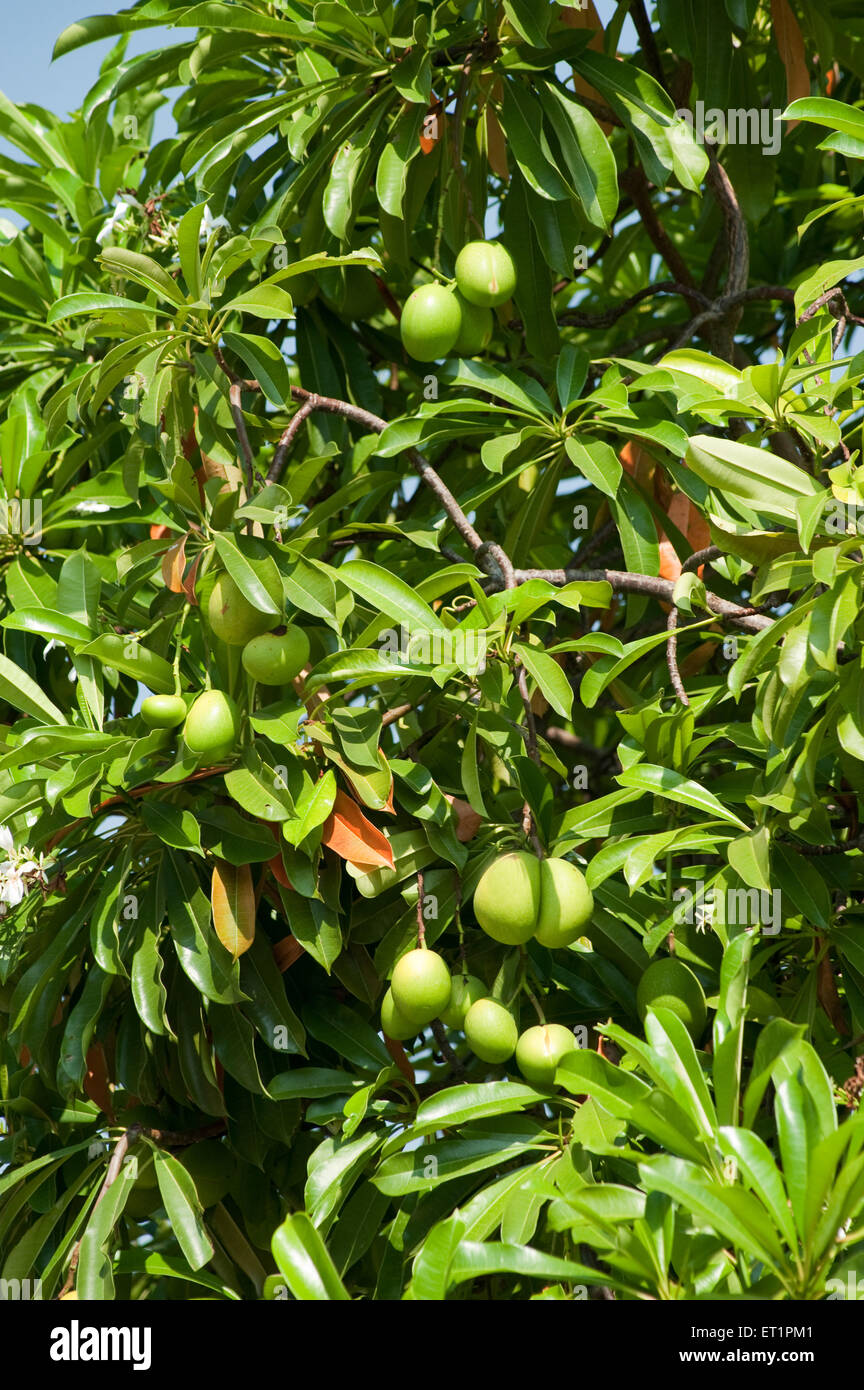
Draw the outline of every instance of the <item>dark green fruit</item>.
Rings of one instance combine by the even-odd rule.
[[[288,626],[284,634],[266,633],[254,637],[243,649],[241,658],[244,669],[257,682],[276,686],[285,684],[294,679],[307,664],[310,650],[309,639],[300,627]]]
[[[208,620],[214,635],[228,645],[242,646],[259,634],[269,631],[280,623],[281,615],[263,613],[249,602],[229,574],[223,573],[216,578],[208,604]]]
[[[205,1209],[221,1201],[228,1191],[234,1174],[235,1160],[226,1146],[218,1140],[206,1140],[192,1145],[179,1151],[176,1156],[193,1179],[201,1205]]]
[[[707,1007],[704,993],[698,977],[682,962],[670,956],[654,961],[641,976],[637,988],[637,1007],[640,1018],[644,1021],[648,1008],[666,1008],[676,1014],[686,1026],[694,1041],[698,1041],[704,1031],[707,1018]]]
[[[452,981],[447,967],[442,957],[435,952],[422,948],[417,948],[402,956],[394,968],[391,981],[392,998],[398,1013],[407,1021],[423,1026],[439,1016],[449,1003]]]
[[[495,940],[508,945],[524,943],[534,934],[540,910],[540,862],[537,857],[524,851],[515,851],[500,856],[485,870],[475,891],[474,900],[474,911],[481,928]]]
[[[535,939],[543,945],[552,949],[566,946],[578,938],[589,921],[593,911],[593,897],[584,876],[576,866],[561,858],[548,858],[541,862],[540,909]]]
[[[545,1024],[531,1027],[519,1037],[516,1047],[516,1062],[525,1079],[535,1084],[547,1086],[554,1084],[556,1069],[562,1057],[576,1048],[574,1036],[568,1028],[558,1024]]]
[[[514,1018],[504,1006],[491,998],[483,998],[471,1005],[465,1017],[464,1032],[469,1046],[476,1056],[490,1064],[501,1064],[513,1055],[518,1039],[518,1030]]]
[[[440,1016],[443,1023],[450,1028],[462,1029],[466,1014],[471,1005],[486,994],[486,987],[482,980],[472,975],[464,976],[453,976],[449,1003]]]
[[[383,311],[384,303],[373,275],[369,269],[361,267],[350,267],[345,269],[344,292],[339,302],[339,309],[343,316],[353,322],[362,322],[374,317]]]
[[[492,336],[494,325],[494,318],[490,309],[473,304],[457,292],[456,296],[461,314],[461,326],[454,348],[455,353],[464,356],[474,356],[480,353],[487,347]]]
[[[183,739],[190,751],[198,755],[223,756],[233,749],[239,730],[239,714],[235,702],[222,691],[210,690],[198,696],[189,710],[183,730]]]
[[[457,289],[471,304],[492,308],[509,300],[516,289],[516,273],[514,264],[508,251],[498,242],[475,241],[464,245],[457,258],[455,268]]]
[[[462,319],[458,301],[452,292],[440,284],[428,284],[414,290],[405,302],[400,321],[400,331],[402,342],[410,356],[419,361],[432,361],[446,356],[452,351],[460,332]]]
[[[141,717],[147,726],[154,729],[174,728],[184,721],[187,711],[185,701],[178,695],[153,695],[145,698],[140,709]]]
[[[381,1027],[384,1034],[394,1040],[403,1041],[413,1037],[418,1033],[419,1025],[408,1019],[401,1013],[394,1002],[392,989],[388,988],[383,998],[381,1006]]]

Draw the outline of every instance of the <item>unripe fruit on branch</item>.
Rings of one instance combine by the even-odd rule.
[[[210,626],[215,636],[228,645],[243,646],[258,634],[270,631],[281,622],[281,615],[263,613],[251,604],[228,573],[221,573],[216,579],[208,603],[207,615]]]
[[[431,361],[444,357],[452,351],[460,331],[462,321],[458,301],[452,292],[440,284],[427,284],[413,291],[404,304],[400,322],[400,333],[403,344],[410,356],[419,361]]]
[[[456,353],[463,356],[473,356],[482,352],[487,346],[492,336],[494,325],[494,319],[490,309],[474,305],[457,292],[456,296],[461,316],[461,326],[454,347]]]
[[[509,252],[498,242],[473,241],[465,245],[459,253],[455,266],[456,287],[462,295],[473,304],[490,308],[506,302],[513,295],[517,283],[514,263]]]
[[[528,1029],[519,1037],[516,1048],[516,1062],[524,1078],[534,1084],[549,1086],[554,1084],[556,1069],[562,1057],[576,1049],[576,1042],[570,1030],[562,1025],[553,1023],[537,1025]]]
[[[637,988],[637,1007],[640,1018],[644,1021],[648,1008],[667,1008],[678,1016],[690,1033],[694,1041],[698,1041],[704,1031],[707,1018],[707,1007],[704,993],[698,978],[683,962],[671,957],[653,961],[641,976]]]
[[[474,908],[478,923],[490,937],[505,944],[522,944],[533,936],[542,944],[550,948],[563,947],[578,938],[593,912],[593,897],[582,873],[567,861],[559,859],[539,859],[525,851],[514,851],[498,857],[485,871],[475,891]]]
[[[472,975],[455,975],[452,980],[450,999],[446,1008],[441,1014],[441,1020],[446,1026],[457,1029],[463,1028],[465,1017],[471,1005],[486,994],[486,987],[482,980]]]
[[[268,632],[252,638],[243,648],[241,659],[244,669],[253,679],[262,684],[281,685],[292,681],[307,664],[310,650],[309,640],[303,629],[289,625],[283,634]]]
[[[466,1039],[470,1048],[480,1059],[492,1064],[501,1064],[513,1055],[517,1042],[518,1030],[514,1018],[502,1004],[490,998],[483,998],[471,1005],[465,1017],[464,1028]]]
[[[172,728],[178,726],[186,717],[187,711],[185,701],[178,695],[153,695],[144,698],[140,709],[141,717],[147,726],[154,729]]]
[[[404,1041],[416,1035],[420,1026],[407,1018],[401,1013],[394,1002],[392,989],[388,988],[382,1000],[380,1015],[382,1032],[388,1037],[397,1041]]]
[[[437,1018],[449,1003],[452,981],[447,967],[442,957],[435,952],[422,948],[417,948],[402,956],[394,968],[391,980],[392,997],[397,1010],[407,1020],[421,1027]]]
[[[235,702],[222,691],[210,690],[197,697],[188,713],[183,732],[184,742],[190,751],[198,755],[206,754],[217,759],[228,754],[233,749],[239,730],[239,715]]]
[[[176,1156],[193,1179],[201,1205],[205,1209],[221,1201],[228,1191],[234,1174],[235,1164],[233,1156],[226,1146],[218,1140],[204,1140],[177,1152]]]

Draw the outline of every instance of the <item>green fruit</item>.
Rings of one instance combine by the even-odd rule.
[[[201,1205],[205,1209],[221,1201],[228,1191],[234,1174],[235,1160],[228,1148],[218,1140],[206,1140],[179,1151],[176,1156],[193,1179]]]
[[[190,751],[196,754],[207,754],[213,757],[224,757],[234,746],[239,730],[239,715],[235,702],[222,691],[210,690],[197,697],[187,715],[183,731],[183,739]]]
[[[473,304],[457,292],[456,298],[459,304],[461,316],[461,326],[454,348],[455,353],[464,356],[474,356],[482,352],[487,346],[492,336],[494,325],[494,318],[490,309]]]
[[[465,1017],[464,1032],[469,1046],[476,1056],[488,1063],[499,1064],[507,1060],[513,1053],[517,1045],[518,1031],[514,1018],[503,1005],[490,998],[482,998],[471,1005]]]
[[[241,658],[244,669],[256,681],[264,684],[281,685],[293,680],[307,664],[310,650],[309,640],[305,632],[299,627],[289,626],[283,634],[265,633],[254,637],[243,649]]]
[[[494,307],[509,300],[516,289],[516,271],[511,256],[501,244],[496,242],[474,241],[465,245],[457,256],[455,271],[457,288],[464,298],[476,306]]]
[[[258,634],[269,631],[281,622],[280,615],[263,613],[249,602],[229,574],[223,573],[216,578],[208,604],[208,620],[214,635],[228,645],[242,646]]]
[[[344,290],[338,306],[341,313],[345,318],[353,322],[361,322],[374,317],[383,311],[384,304],[373,275],[367,268],[358,267],[345,269]]]
[[[447,356],[454,347],[460,332],[462,319],[458,301],[452,292],[440,284],[428,284],[414,290],[405,303],[400,320],[400,331],[402,342],[410,356],[419,361],[431,361]]]
[[[392,997],[397,1011],[406,1020],[422,1026],[437,1018],[449,1002],[451,991],[451,977],[443,958],[435,952],[422,948],[417,948],[402,956],[394,968],[391,980]]]
[[[535,937],[540,944],[552,949],[566,946],[581,935],[593,912],[593,897],[584,876],[576,866],[561,858],[549,858],[541,862],[540,909]]]
[[[675,1013],[682,1021],[696,1042],[704,1032],[707,1016],[705,995],[698,978],[683,962],[669,956],[654,961],[641,976],[637,988],[637,1009],[643,1022],[648,1008],[665,1008]]]
[[[532,1026],[519,1037],[516,1047],[516,1062],[524,1078],[532,1083],[545,1086],[554,1084],[556,1069],[562,1057],[576,1048],[574,1036],[568,1028],[558,1023]]]
[[[140,711],[142,719],[147,726],[154,729],[163,729],[176,727],[186,719],[187,710],[185,702],[179,695],[151,695],[143,700]]]
[[[408,1019],[401,1013],[394,1002],[392,989],[388,988],[383,998],[381,1006],[381,1027],[384,1034],[394,1040],[403,1041],[413,1037],[417,1034],[419,1025]]]
[[[139,1165],[138,1172],[138,1177],[135,1184],[135,1189],[148,1190],[156,1189],[158,1185],[155,1158],[148,1152],[147,1156],[140,1155],[138,1161]]]
[[[481,928],[495,940],[508,945],[524,943],[534,934],[540,910],[541,875],[540,862],[535,856],[524,851],[515,851],[500,856],[484,872],[474,893],[474,913]]]
[[[448,1027],[458,1029],[463,1027],[466,1014],[471,1005],[486,994],[486,987],[482,980],[472,975],[458,975],[453,977],[449,1003],[440,1016],[443,1023]]]

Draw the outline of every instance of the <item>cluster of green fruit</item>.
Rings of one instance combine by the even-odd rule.
[[[513,851],[498,857],[484,872],[474,893],[474,910],[479,926],[493,939],[508,946],[522,944],[533,938],[547,948],[558,949],[569,945],[580,937],[593,912],[593,896],[584,876],[576,866],[561,858],[539,858],[524,851]]]
[[[214,636],[229,646],[242,647],[241,660],[244,669],[252,679],[262,684],[278,686],[292,681],[308,663],[310,649],[309,640],[303,629],[290,625],[280,627],[280,616],[262,613],[249,602],[230,575],[223,573],[216,578],[208,604],[208,622]],[[235,746],[240,726],[239,712],[235,701],[223,691],[210,689],[197,696],[190,707],[180,694],[148,696],[141,704],[141,717],[149,728],[171,729],[183,723],[183,740],[190,753],[218,761],[228,756]]]
[[[488,1064],[503,1064],[515,1053],[518,1067],[525,1079],[540,1085],[552,1085],[560,1059],[576,1046],[571,1030],[559,1024],[541,1024],[528,1029],[520,1035],[513,1015],[505,1005],[488,996],[483,981],[466,973],[452,978],[443,957],[421,946],[402,956],[396,965],[381,1007],[381,1027],[386,1036],[396,1040],[406,1040],[437,1018],[448,1027],[462,1030],[473,1053]]]
[[[454,352],[463,356],[473,356],[483,351],[490,341],[494,326],[492,309],[510,299],[516,288],[516,274],[513,261],[506,249],[498,242],[475,241],[465,245],[459,253],[455,266],[455,283],[453,287],[435,283],[424,285],[413,291],[405,302],[400,321],[400,333],[403,344],[410,356],[419,361],[434,361]]]

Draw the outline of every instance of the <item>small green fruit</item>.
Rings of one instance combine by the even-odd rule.
[[[672,957],[665,957],[651,963],[641,977],[637,987],[637,1007],[640,1018],[644,1021],[648,1008],[666,1008],[673,1012],[683,1021],[695,1043],[703,1035],[707,1018],[707,1008],[704,992],[696,975],[682,962]]]
[[[227,1146],[218,1140],[206,1140],[179,1151],[176,1156],[193,1179],[201,1205],[205,1209],[221,1201],[229,1190],[235,1168],[235,1160]]]
[[[464,245],[457,258],[455,268],[456,285],[460,293],[473,304],[491,308],[510,300],[516,288],[516,271],[510,253],[498,242],[475,241]]]
[[[239,730],[239,714],[235,702],[222,691],[210,690],[199,695],[189,710],[183,730],[183,739],[190,751],[198,755],[206,754],[216,758],[224,756],[233,749]]]
[[[494,318],[490,309],[473,304],[457,292],[456,296],[461,314],[461,327],[453,351],[462,356],[474,356],[485,350],[492,336],[494,325]]]
[[[517,1045],[518,1031],[514,1018],[504,1006],[491,998],[482,998],[471,1005],[466,1015],[464,1023],[465,1036],[469,1046],[476,1056],[490,1064],[501,1064],[512,1055]]]
[[[524,943],[534,934],[540,910],[541,875],[539,859],[524,851],[515,851],[500,856],[484,872],[474,893],[474,913],[481,928],[495,940],[508,945]]]
[[[548,1086],[554,1084],[556,1069],[562,1057],[576,1048],[574,1036],[569,1029],[558,1023],[532,1026],[519,1037],[516,1047],[516,1061],[520,1071],[526,1080],[538,1085]]]
[[[289,625],[283,634],[265,633],[252,638],[243,649],[241,658],[244,669],[257,682],[276,686],[285,684],[294,679],[307,664],[310,650],[309,638],[301,628]]]
[[[185,701],[178,695],[151,695],[142,700],[140,711],[142,719],[147,726],[154,729],[164,729],[176,727],[185,720],[187,711]]]
[[[402,956],[394,968],[391,980],[391,989],[395,1007],[403,1017],[419,1026],[423,1026],[439,1016],[442,1010],[446,1008],[450,998],[452,982],[449,971],[442,957],[435,952],[420,947]]]
[[[440,1016],[442,1021],[447,1027],[458,1029],[463,1027],[466,1014],[470,1006],[486,994],[486,987],[483,981],[473,975],[453,976],[449,1003]]]
[[[593,911],[593,897],[584,876],[577,867],[564,859],[552,858],[541,861],[540,912],[535,937],[540,944],[552,949],[564,947],[577,939],[590,919]]]
[[[400,322],[400,333],[403,344],[410,356],[419,361],[432,361],[446,356],[452,351],[460,332],[462,320],[458,301],[452,292],[440,284],[427,284],[413,291],[404,304]]]
[[[214,635],[228,645],[243,646],[258,634],[269,631],[280,623],[281,615],[263,613],[249,602],[229,574],[223,572],[215,580],[208,604],[208,620]]]
[[[381,1029],[386,1036],[396,1041],[404,1041],[415,1036],[419,1029],[419,1025],[408,1019],[401,1013],[394,1002],[392,989],[388,988],[383,998],[380,1011],[381,1021]]]

